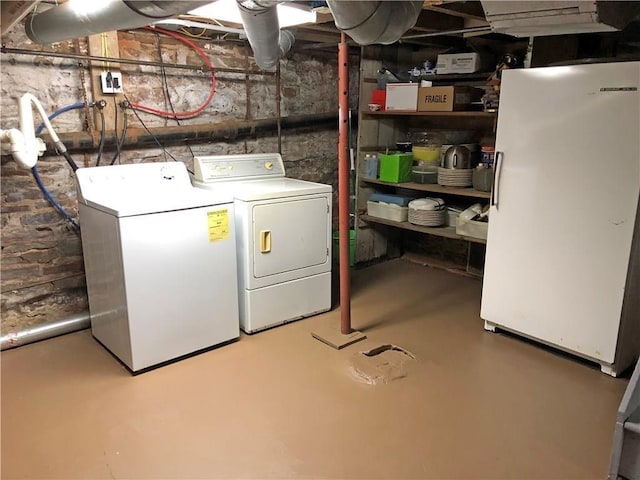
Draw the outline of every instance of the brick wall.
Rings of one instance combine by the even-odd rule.
[[[3,334],[47,321],[60,319],[88,310],[80,237],[52,208],[37,187],[30,172],[19,168],[10,156],[3,156],[1,162],[1,301]],[[2,54],[0,67],[1,109],[0,124],[2,128],[17,128],[17,99],[25,92],[34,93],[48,113],[83,99],[80,69],[76,60]],[[322,113],[337,110],[337,59],[335,55],[312,57],[296,53],[281,62],[282,115]],[[215,99],[199,117],[182,121],[182,125],[209,123],[232,119],[258,119],[276,116],[275,79],[271,76],[250,76],[248,83],[244,74],[218,73]],[[334,128],[304,132],[284,131],[282,137],[282,153],[289,176],[332,184],[337,190],[337,132]],[[159,68],[122,65],[124,91],[132,101],[166,110]],[[61,157],[48,156],[40,159],[38,166],[43,182],[62,206],[73,215],[78,215],[74,179],[70,169]],[[174,109],[181,111],[199,106],[208,92],[209,76],[201,72],[171,69],[166,71]],[[250,49],[242,42],[198,42],[207,52],[214,66],[238,68],[253,67]],[[226,143],[191,145],[195,154],[212,154],[266,152],[277,151],[277,137],[269,136]],[[150,32],[118,33],[121,57],[158,61],[157,37]],[[196,64],[201,61],[193,51],[175,40],[164,36],[160,38],[163,62]],[[52,122],[58,133],[86,130],[84,110],[75,110],[58,117]],[[165,161],[164,152],[159,148],[140,150],[123,150],[120,163]],[[40,49],[26,38],[23,27],[19,25],[2,40],[9,47]],[[45,48],[64,52],[87,51],[86,42],[82,38],[78,46],[71,41],[58,43]],[[166,147],[171,154],[191,168],[193,156],[185,146]],[[174,125],[176,121],[139,113],[148,127]],[[71,154],[79,166],[95,165],[95,152]],[[141,127],[132,113],[127,113],[130,127]],[[352,86],[357,85],[357,64],[351,68]],[[92,99],[88,70],[85,70],[88,98]],[[114,153],[108,150],[102,157],[110,160]]]

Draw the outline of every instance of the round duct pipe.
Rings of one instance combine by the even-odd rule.
[[[146,26],[157,20],[169,18],[212,2],[208,1],[139,1],[103,0],[99,2],[84,0],[67,2],[31,16],[25,23],[26,34],[35,43],[46,44],[104,32]]]
[[[328,0],[327,3],[334,18],[336,26],[360,45],[379,44],[390,44],[399,40],[404,33],[414,26],[421,11],[423,3],[422,1],[352,1]]]
[[[84,312],[66,319],[54,321],[28,328],[21,331],[7,333],[0,337],[0,349],[5,350],[42,340],[88,328],[90,327],[90,319],[89,312]]]
[[[277,64],[281,56],[285,55],[291,48],[294,42],[294,34],[285,30],[280,30],[277,12],[277,1],[237,0],[237,4],[242,20],[246,35],[254,54],[255,61],[259,68],[265,70],[273,69]]]

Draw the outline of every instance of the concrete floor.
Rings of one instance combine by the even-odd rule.
[[[236,343],[133,377],[85,331],[2,352],[2,478],[394,478],[509,478],[605,478],[616,410],[628,381],[606,377],[595,367],[508,336],[484,332],[479,315],[480,281],[396,260],[355,272],[353,280],[353,323],[370,338],[337,352],[311,337],[310,331],[321,322],[338,322],[339,310],[239,339]],[[376,386],[357,382],[349,368],[351,357],[361,350],[390,342],[414,353],[407,377]]]

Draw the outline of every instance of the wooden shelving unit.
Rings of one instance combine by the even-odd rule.
[[[494,112],[474,111],[433,112],[423,112],[385,111],[380,111],[362,110],[360,114],[369,116],[386,117],[398,116],[405,117],[409,116],[426,117],[439,117],[443,118],[450,117],[470,117],[475,118],[496,119],[498,115]]]
[[[406,138],[407,132],[417,129],[475,130],[478,138],[489,137],[495,133],[498,113],[482,111],[481,105],[473,105],[474,110],[447,112],[420,112],[372,111],[367,108],[371,100],[373,91],[377,89],[377,74],[380,68],[387,64],[398,65],[407,61],[409,52],[399,49],[395,58],[393,54],[385,58],[364,54],[366,47],[364,47],[360,65],[360,90],[358,112],[358,136],[356,148],[356,194],[355,217],[358,240],[356,258],[358,262],[367,261],[385,256],[395,256],[409,253],[403,250],[405,246],[421,248],[420,240],[424,235],[424,243],[433,249],[433,257],[429,254],[428,264],[467,274],[481,275],[481,271],[469,262],[473,252],[483,252],[486,240],[458,235],[453,227],[428,227],[374,217],[367,214],[367,202],[373,192],[395,193],[399,190],[413,190],[419,195],[443,197],[448,204],[460,204],[480,202],[487,203],[491,193],[478,191],[472,188],[455,188],[432,184],[421,184],[412,182],[392,183],[364,177],[361,165],[366,153],[394,150],[399,138]],[[432,75],[422,77],[433,82],[433,86],[450,85],[462,85],[484,87],[492,72],[478,72],[471,74]],[[462,247],[466,249],[466,264],[457,265]],[[412,245],[413,239],[418,239],[418,244]],[[393,228],[380,228],[379,225],[385,225]]]
[[[388,186],[394,188],[402,188],[420,191],[461,196],[484,199],[490,199],[490,192],[484,192],[476,190],[472,188],[458,188],[442,186],[437,184],[423,184],[411,182],[399,183],[391,183],[375,179],[361,178],[362,182],[371,184]]]
[[[382,224],[398,228],[427,234],[431,235],[460,240],[464,240],[476,243],[486,244],[486,240],[478,238],[464,236],[457,234],[454,227],[428,227],[412,224],[408,222],[399,222],[369,215],[362,214],[358,217],[365,222]]]

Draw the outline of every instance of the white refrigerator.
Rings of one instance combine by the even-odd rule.
[[[639,213],[640,169],[640,62],[614,63],[539,68],[503,71],[497,128],[495,178],[492,192],[481,310],[486,330],[503,329],[597,362],[604,373],[616,376],[634,363],[640,351],[640,240]]]

